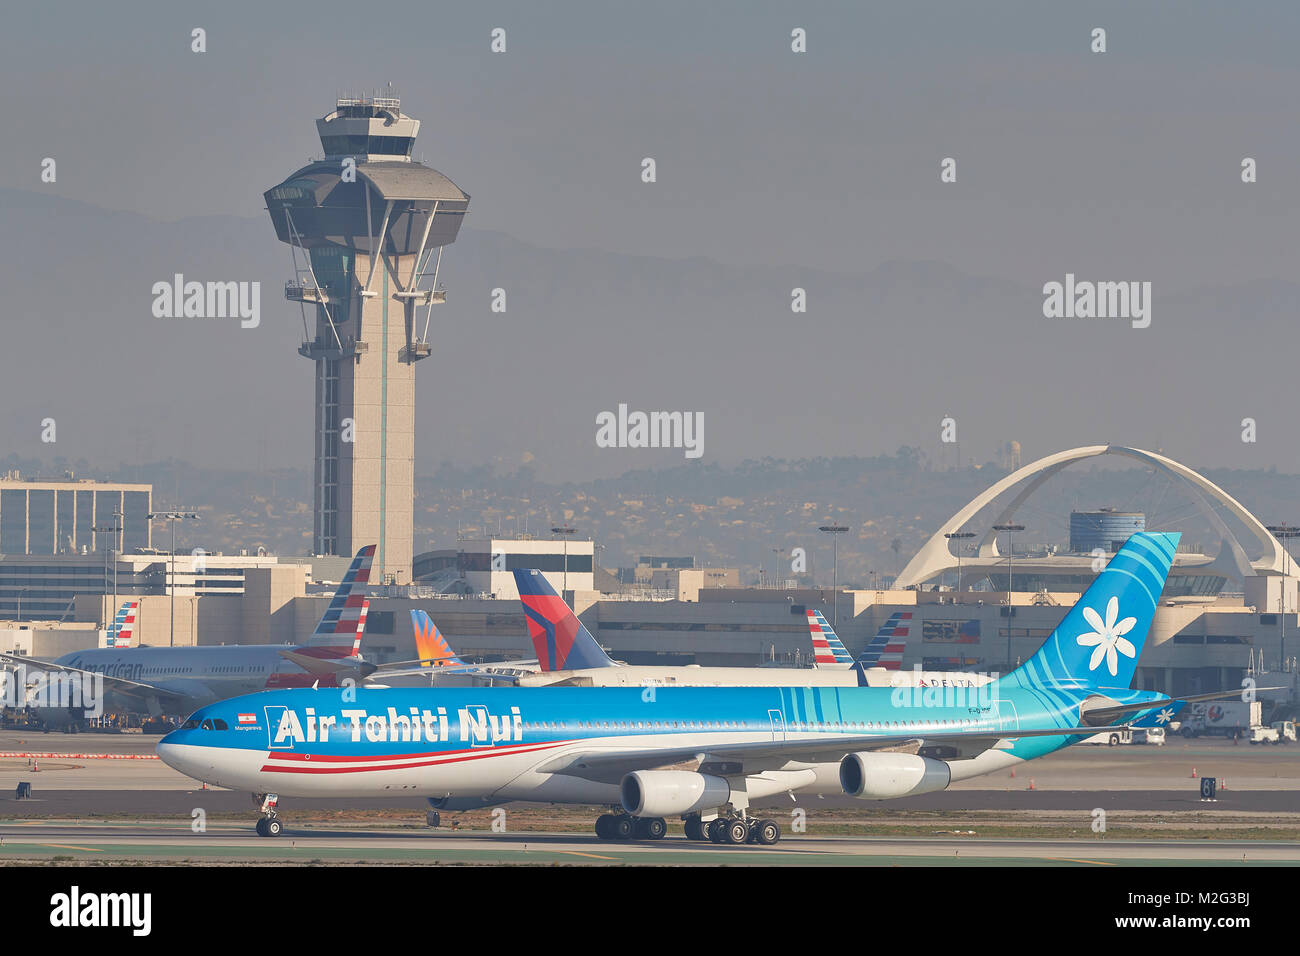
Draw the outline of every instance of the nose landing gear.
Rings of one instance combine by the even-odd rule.
[[[276,807],[278,803],[278,795],[269,793],[262,795],[254,794],[254,801],[259,802],[262,815],[257,822],[255,829],[258,835],[264,837],[278,837],[282,831],[282,825],[276,814]]]

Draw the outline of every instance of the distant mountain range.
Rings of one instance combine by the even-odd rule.
[[[1291,440],[1289,411],[1296,374],[1290,346],[1298,285],[1277,279],[1178,292],[1155,286],[1152,327],[1138,331],[1117,320],[1050,320],[1043,318],[1041,285],[977,277],[940,262],[865,263],[857,274],[545,248],[473,228],[473,205],[466,227],[442,260],[448,302],[433,314],[434,356],[418,368],[417,472],[431,475],[443,463],[489,462],[506,474],[525,464],[549,482],[580,481],[684,464],[682,451],[595,447],[596,415],[626,402],[632,409],[696,411],[704,414],[704,456],[690,466],[722,465],[724,474],[745,460],[887,455],[901,446],[918,446],[938,464],[987,460],[1004,441],[1019,439],[1027,457],[1091,441],[1120,441],[1223,467],[1300,469],[1300,448]],[[269,220],[208,216],[165,222],[32,192],[0,188],[0,281],[5,289],[0,375],[6,400],[0,446],[21,457],[105,462],[188,461],[200,467],[263,473],[311,466],[312,368],[295,353],[303,334],[299,308],[279,295],[292,270],[289,249],[276,241]],[[190,279],[261,282],[262,326],[245,331],[235,319],[155,319],[150,289],[179,273]],[[940,420],[956,419],[960,450],[939,447]],[[806,289],[808,312],[791,313],[791,289]],[[57,421],[57,445],[41,445],[41,422]],[[1257,420],[1258,442],[1241,442],[1242,419]],[[508,293],[504,315],[488,309],[496,287]]]
[[[529,532],[544,538],[555,521],[565,521],[601,546],[598,561],[608,568],[630,567],[640,555],[693,555],[700,566],[740,566],[748,583],[771,574],[788,579],[791,550],[800,546],[809,554],[809,570],[819,583],[829,584],[831,546],[817,526],[834,521],[851,527],[838,546],[840,579],[863,585],[891,577],[946,518],[1007,472],[997,463],[943,470],[917,448],[905,447],[893,455],[859,458],[748,461],[734,467],[703,465],[628,472],[620,477],[575,483],[546,483],[527,466],[507,471],[487,465],[467,469],[446,465],[417,477],[415,508],[416,551],[455,547],[457,533]],[[0,462],[0,470],[49,475],[71,470],[80,476],[154,482],[156,507],[196,508],[203,520],[178,526],[178,549],[204,548],[229,553],[261,546],[284,556],[307,554],[311,544],[310,472],[306,469],[279,469],[257,472],[203,468],[175,461],[93,470],[88,462],[22,459],[12,455]],[[1044,485],[1018,515],[1028,530],[1017,538],[1016,550],[1068,543],[1068,512],[1106,507],[1147,512],[1149,529],[1182,531],[1188,545],[1214,553],[1220,542],[1180,484],[1142,468],[1099,463],[1066,469]],[[1267,523],[1300,523],[1300,475],[1264,470],[1207,469],[1204,473]],[[970,524],[970,530],[983,531],[994,518],[986,512]]]

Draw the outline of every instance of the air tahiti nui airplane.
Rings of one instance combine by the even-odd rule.
[[[957,781],[1018,765],[1098,733],[1169,713],[1188,699],[1129,689],[1180,535],[1139,533],[1129,539],[1035,655],[1014,672],[978,687],[917,688],[827,687],[318,688],[262,692],[203,707],[157,745],[161,759],[192,778],[262,796],[258,833],[274,836],[282,830],[274,811],[280,796],[376,797],[423,796],[437,809],[462,810],[508,801],[604,804],[619,808],[595,821],[602,839],[661,839],[669,815],[683,818],[688,838],[772,844],[781,837],[776,822],[750,816],[750,802],[781,792],[844,793],[869,801],[940,791]],[[692,761],[696,769],[659,769]]]

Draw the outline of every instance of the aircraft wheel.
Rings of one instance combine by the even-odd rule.
[[[271,837],[278,837],[282,831],[282,826],[279,820],[275,818],[269,818],[266,823],[265,832],[266,836]]]
[[[745,821],[740,819],[733,819],[727,823],[723,832],[726,842],[733,845],[739,845],[743,844],[747,841],[749,834],[749,827]]]
[[[760,820],[755,828],[757,835],[757,842],[761,845],[769,846],[777,843],[780,839],[781,833],[779,825],[775,822],[771,820]]]
[[[720,818],[709,822],[706,827],[706,835],[708,840],[713,843],[718,844],[723,843],[725,839],[725,829],[726,821]]]
[[[663,839],[667,831],[667,822],[662,818],[650,818],[643,821],[643,838],[651,840],[658,840]]]
[[[595,820],[595,832],[598,838],[605,840],[611,839],[611,824],[614,816],[608,814],[602,814]]]
[[[613,818],[610,827],[610,833],[612,838],[618,840],[628,840],[632,838],[635,831],[635,825],[632,817],[628,815],[618,815]]]
[[[267,818],[262,817],[257,820],[255,828],[257,835],[263,837],[267,836],[266,823],[267,825]]]
[[[703,831],[703,824],[699,817],[688,817],[684,822],[684,829],[686,838],[693,841],[699,841],[705,839]]]

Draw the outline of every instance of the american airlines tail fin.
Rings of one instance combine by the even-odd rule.
[[[514,573],[530,634],[542,672],[616,666],[549,583],[541,571],[534,569],[514,569]]]
[[[465,662],[457,656],[447,640],[427,613],[421,609],[412,609],[411,614],[415,643],[421,667],[464,666]]]
[[[1077,689],[1122,690],[1129,689],[1177,548],[1180,534],[1136,533],[1128,539],[1036,653],[1014,672],[1000,679],[999,684],[1038,689],[1062,687]]]
[[[136,625],[140,601],[136,600],[124,602],[119,609],[107,635],[105,647],[116,648],[128,648],[132,646],[135,638],[134,632]]]
[[[888,670],[900,670],[913,619],[913,612],[896,612],[891,615],[864,649],[858,660],[863,668],[882,667]]]
[[[372,544],[358,551],[343,580],[339,585],[324,615],[310,638],[298,649],[309,656],[320,658],[348,658],[358,655],[368,603],[364,593],[353,593],[354,589],[368,584],[370,571],[376,549]]]
[[[846,668],[853,665],[853,659],[821,612],[816,610],[807,610],[806,613],[815,654],[814,659],[815,666],[821,668]]]
[[[364,633],[369,606],[369,601],[367,597],[363,602],[358,620],[356,634],[351,657],[360,657],[360,649]]]

